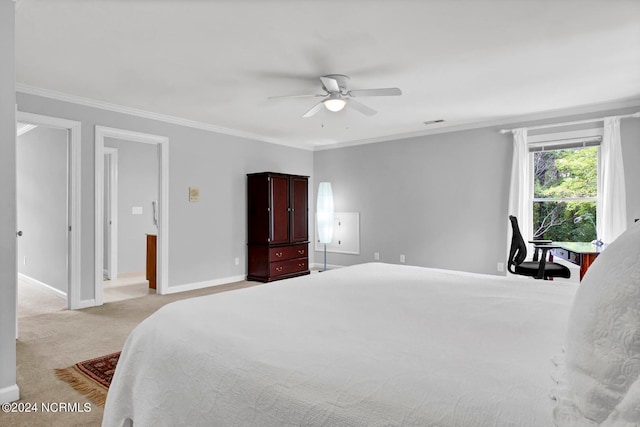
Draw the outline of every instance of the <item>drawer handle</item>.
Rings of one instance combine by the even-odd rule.
[[[283,267],[281,266],[277,267],[276,266],[276,271],[279,272],[281,272],[283,269]]]
[[[281,252],[277,252],[274,254],[278,257],[282,257],[283,255],[283,253]]]
[[[300,267],[304,267],[305,265],[305,263],[299,263],[298,266]]]
[[[305,250],[301,250],[303,249],[299,250],[298,249],[298,253],[301,255],[303,255],[305,252]]]

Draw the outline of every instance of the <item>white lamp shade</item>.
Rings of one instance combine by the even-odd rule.
[[[319,185],[317,203],[316,210],[317,208],[317,220],[318,236],[319,242],[324,244],[331,243],[333,234],[334,212],[334,207],[331,183],[327,182],[321,182]]]
[[[324,101],[323,102],[324,106],[330,111],[335,112],[341,111],[345,106],[346,105],[346,101],[344,99],[337,97],[332,96]]]

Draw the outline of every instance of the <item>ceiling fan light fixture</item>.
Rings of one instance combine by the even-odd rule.
[[[338,94],[333,94],[323,101],[324,106],[330,111],[335,112],[341,111],[346,105],[346,100],[337,95]]]
[[[313,105],[307,112],[302,115],[303,118],[311,117],[321,111],[323,107],[332,112],[338,112],[344,109],[348,101],[350,108],[351,109],[367,116],[372,116],[378,113],[374,110],[352,98],[359,97],[386,96],[397,96],[402,95],[402,91],[398,88],[377,88],[369,89],[349,90],[347,83],[349,81],[349,77],[345,75],[335,74],[331,74],[320,77],[324,94],[314,94],[282,96],[269,97],[269,99],[280,98],[298,98],[311,97],[313,98],[322,97],[323,99]]]

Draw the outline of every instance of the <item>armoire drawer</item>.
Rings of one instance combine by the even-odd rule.
[[[270,261],[272,262],[288,260],[292,259],[297,258],[307,257],[308,244],[303,244],[287,246],[270,248]]]
[[[270,263],[270,275],[273,276],[283,275],[293,273],[304,271],[308,270],[308,258],[304,257],[305,258],[300,258],[283,261],[276,261]]]

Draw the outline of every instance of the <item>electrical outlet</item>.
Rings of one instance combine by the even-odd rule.
[[[497,265],[497,271],[500,272],[504,272],[504,263],[502,262],[498,262]]]
[[[234,261],[236,266],[237,266],[240,264],[240,260],[239,257],[236,257]]]
[[[406,259],[405,260],[405,255],[401,254],[400,257],[400,263],[405,263]]]
[[[374,259],[375,261],[379,261],[380,257],[380,256],[379,252],[374,252]]]

